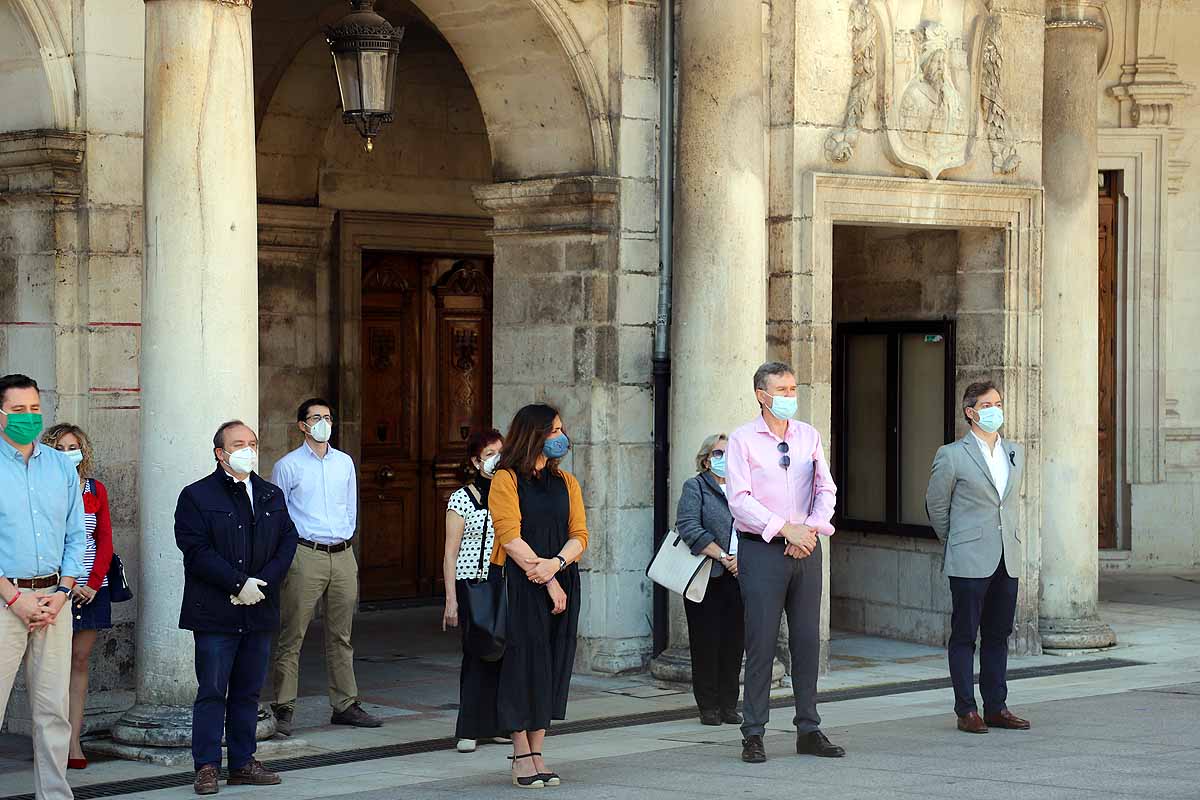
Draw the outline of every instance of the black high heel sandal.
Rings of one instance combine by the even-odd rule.
[[[550,771],[549,773],[539,773],[538,776],[543,782],[546,787],[556,787],[561,785],[561,779],[559,775]],[[543,755],[539,752],[535,753],[532,752],[528,755],[539,757]]]
[[[514,773],[512,776],[512,785],[521,788],[543,788],[545,784],[540,774],[536,774],[528,777],[519,777]],[[509,756],[508,759],[513,762],[513,767],[515,770],[516,761],[533,757],[533,753],[516,756]]]

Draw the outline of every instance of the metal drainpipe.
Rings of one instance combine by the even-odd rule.
[[[659,269],[658,302],[652,362],[654,410],[654,510],[653,521],[654,553],[666,538],[669,524],[669,391],[671,370],[669,337],[672,303],[674,121],[674,0],[661,0],[659,5],[661,30],[659,75],[660,79],[659,224]],[[669,641],[669,597],[666,589],[655,584],[653,588],[653,653],[655,657],[667,648]]]

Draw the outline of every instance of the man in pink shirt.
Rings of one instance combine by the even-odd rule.
[[[727,493],[738,536],[739,582],[744,602],[746,659],[742,761],[759,764],[766,760],[763,737],[769,716],[771,674],[777,637],[783,613],[787,613],[797,734],[796,753],[841,758],[845,750],[829,741],[821,731],[816,705],[816,688],[819,663],[819,623],[822,586],[822,548],[817,537],[831,535],[836,492],[818,432],[808,424],[792,419],[797,410],[797,383],[792,369],[784,363],[770,362],[759,367],[754,376],[754,389],[762,414],[730,435],[727,448]]]

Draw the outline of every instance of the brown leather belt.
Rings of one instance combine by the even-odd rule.
[[[320,544],[303,538],[299,538],[298,543],[303,546],[322,552],[326,552],[332,554],[341,552],[352,547],[352,538],[337,544],[328,545],[324,544]]]
[[[54,587],[59,584],[60,576],[57,574],[47,576],[43,576],[31,578],[9,578],[10,582],[19,589],[26,589],[33,590]]]

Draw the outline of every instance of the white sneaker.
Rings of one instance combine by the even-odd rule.
[[[456,748],[459,753],[473,753],[476,749],[476,740],[472,739],[459,739],[457,743]]]

